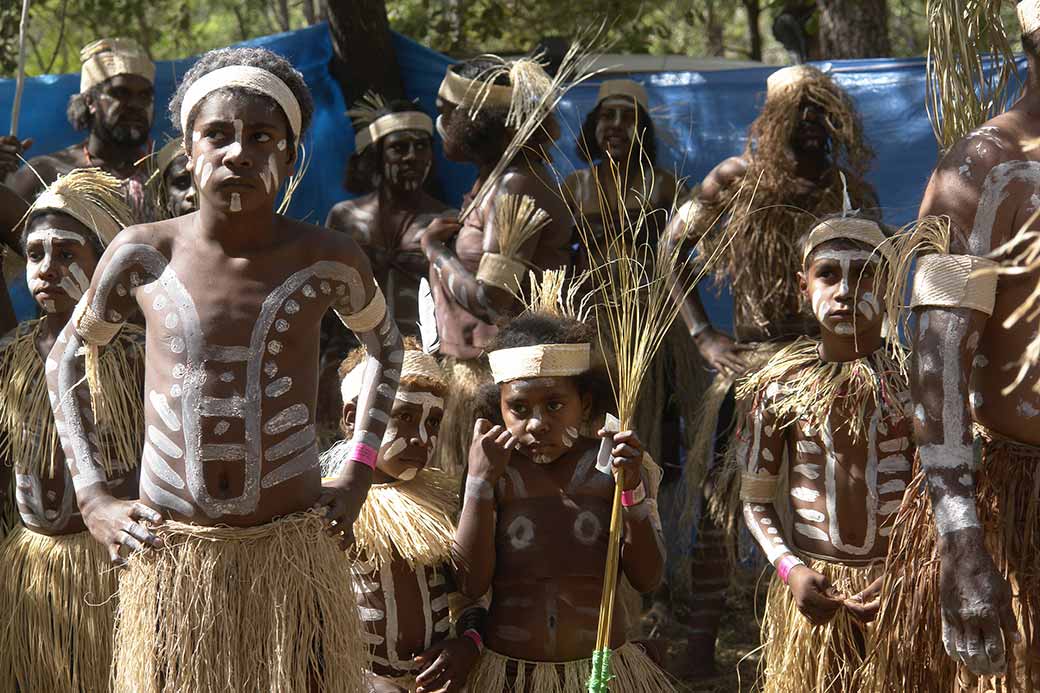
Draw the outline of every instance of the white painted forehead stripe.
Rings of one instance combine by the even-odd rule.
[[[56,240],[66,240],[78,242],[80,245],[87,243],[83,235],[75,232],[60,229],[46,228],[33,230],[27,237],[27,242],[39,240],[44,242]]]

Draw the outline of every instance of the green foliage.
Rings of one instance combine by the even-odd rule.
[[[26,70],[29,75],[79,71],[79,49],[99,37],[116,36],[134,38],[157,60],[180,58],[250,38],[306,26],[316,13],[309,4],[316,0],[235,0],[31,0]],[[0,76],[14,76],[17,58],[17,34],[20,10],[12,7],[22,4],[19,0],[0,2]]]

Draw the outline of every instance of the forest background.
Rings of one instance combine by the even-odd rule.
[[[776,64],[825,59],[922,56],[928,49],[927,0],[580,0],[569,2],[554,0],[31,0],[27,75],[75,72],[79,69],[78,49],[101,35],[136,38],[156,60],[180,58],[247,39],[329,21],[340,60],[361,56],[388,43],[387,29],[395,30],[433,49],[459,58],[487,52],[516,55],[540,46],[558,46],[587,26],[609,21],[610,52],[731,58]],[[12,77],[16,71],[18,26],[22,0],[0,2],[0,77]],[[1014,26],[1014,2],[1004,6],[1009,26]],[[354,73],[354,65],[340,67]]]

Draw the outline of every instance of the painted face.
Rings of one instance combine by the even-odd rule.
[[[436,103],[439,115],[436,120],[436,130],[442,141],[442,147],[445,158],[451,161],[463,162],[468,161],[460,145],[451,135],[450,122],[453,117],[465,117],[464,111],[456,114],[457,108],[456,104],[438,97]]]
[[[403,384],[399,389],[390,414],[390,420],[384,434],[377,461],[377,468],[395,479],[406,480],[412,479],[429,461],[434,450],[444,409],[444,399],[425,390],[412,389]]]
[[[258,95],[240,92],[218,91],[208,96],[198,108],[191,135],[192,142],[186,143],[189,153],[188,161],[200,206],[208,205],[222,212],[234,213],[273,207],[277,193],[284,179],[291,171],[294,156],[287,145],[288,127],[286,116],[272,99]]]
[[[630,155],[630,150],[634,136],[638,112],[634,101],[629,98],[607,98],[599,106],[598,117],[596,121],[595,132],[596,141],[602,151],[616,161],[625,161]]]
[[[432,141],[429,135],[419,129],[391,133],[382,140],[383,174],[385,179],[392,188],[410,192],[420,189],[426,179],[432,164]]]
[[[187,156],[179,155],[169,165],[163,175],[163,183],[165,187],[167,210],[171,217],[181,216],[197,210],[197,198],[191,173],[187,166]]]
[[[64,214],[49,213],[36,216],[30,221],[25,244],[27,285],[37,303],[47,313],[61,314],[71,312],[80,298],[87,289],[98,260],[95,248],[88,242],[89,232],[80,222]]]
[[[826,111],[816,103],[805,99],[800,105],[799,119],[792,134],[791,146],[796,153],[811,154],[826,153],[830,148],[830,134],[826,126]]]
[[[500,406],[503,419],[511,434],[520,441],[520,451],[537,463],[544,464],[554,462],[567,452],[577,441],[580,428],[586,418],[589,406],[588,399],[580,393],[573,378],[563,377],[513,380],[500,386]]]
[[[153,118],[153,102],[154,90],[150,81],[138,75],[119,75],[105,81],[99,88],[97,95],[91,102],[89,107],[93,116],[93,128],[102,140],[122,145],[139,146],[147,142]]]
[[[880,330],[884,307],[882,301],[874,292],[874,277],[877,265],[877,258],[872,258],[870,250],[862,249],[843,250],[832,249],[825,243],[815,251],[811,264],[803,275],[805,291],[810,300],[814,314],[824,329],[839,335],[849,335],[864,334],[874,330]]]

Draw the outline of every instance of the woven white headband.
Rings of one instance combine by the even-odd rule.
[[[195,106],[211,93],[220,89],[232,87],[246,88],[272,98],[281,108],[287,117],[292,134],[299,138],[302,127],[302,116],[299,103],[292,91],[280,78],[266,70],[250,66],[234,65],[218,69],[205,75],[192,84],[185,95],[181,108],[180,115],[182,131],[187,135],[189,117]]]

